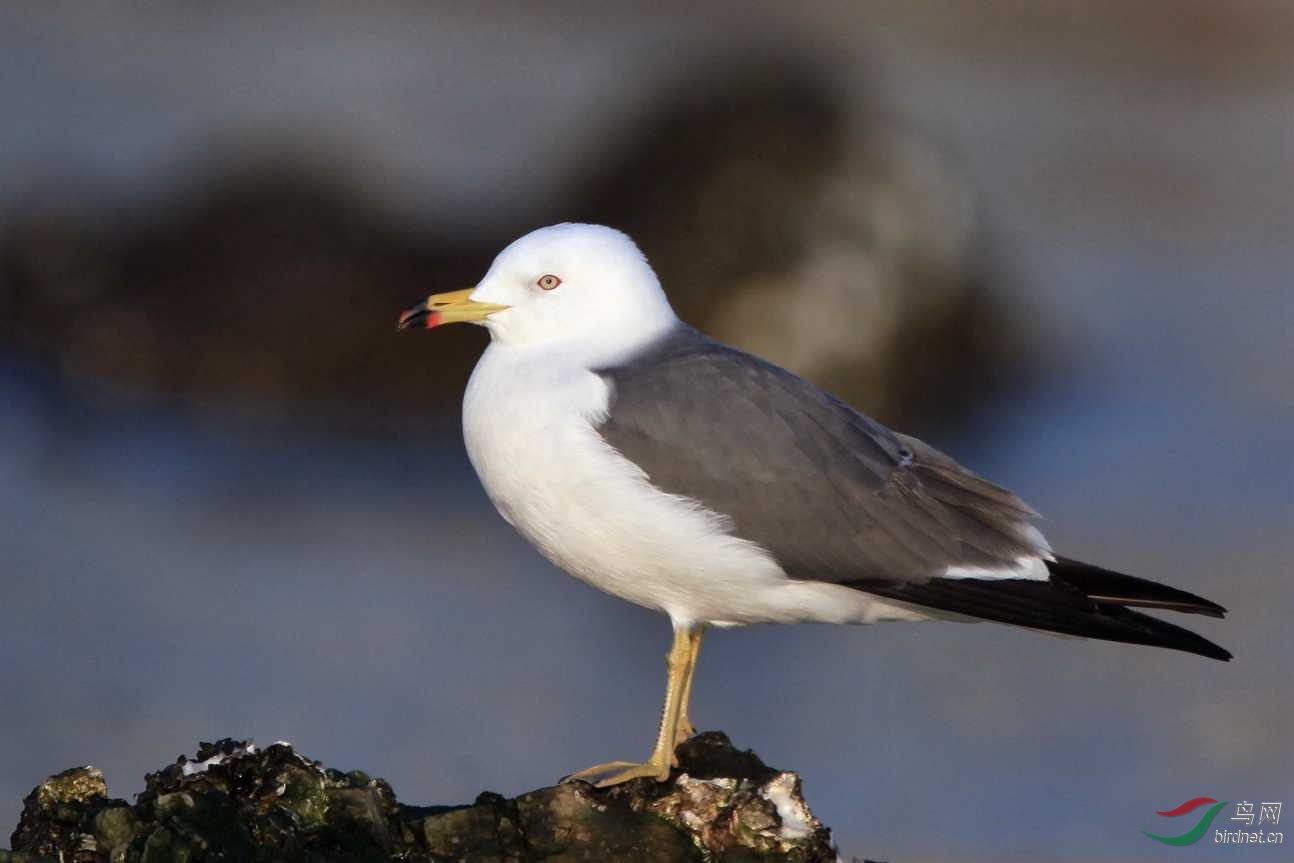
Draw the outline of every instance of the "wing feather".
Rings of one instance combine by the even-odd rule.
[[[972,474],[947,456],[917,440],[893,432],[811,384],[767,362],[709,339],[690,327],[682,326],[647,351],[616,367],[598,370],[612,387],[611,407],[599,430],[608,443],[641,468],[657,488],[693,499],[730,519],[736,534],[767,548],[791,578],[841,582],[878,577],[920,583],[956,566],[1013,571],[1019,558],[1048,552],[1029,520],[1037,515],[1015,495]]]

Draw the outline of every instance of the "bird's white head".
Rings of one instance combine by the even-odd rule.
[[[433,296],[402,314],[399,327],[434,327],[444,323],[468,321],[486,326],[496,342],[512,345],[567,343],[573,345],[627,349],[654,338],[677,321],[654,272],[634,242],[620,231],[597,225],[566,223],[535,230],[512,242],[496,258],[476,288]]]

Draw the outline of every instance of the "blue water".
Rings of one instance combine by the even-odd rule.
[[[427,443],[377,444],[289,431],[243,414],[104,409],[48,392],[50,382],[12,364],[0,381],[4,410],[0,503],[9,573],[0,615],[6,661],[0,671],[7,707],[0,716],[0,821],[16,819],[16,802],[47,773],[88,760],[103,768],[118,796],[139,791],[142,774],[219,735],[291,740],[314,758],[383,775],[411,803],[461,802],[486,788],[512,794],[547,783],[583,764],[645,752],[655,721],[667,627],[664,620],[596,592],[550,569],[495,516],[469,472],[454,426],[430,418]],[[1198,628],[1238,654],[1230,666],[1168,652],[1056,639],[989,625],[895,624],[864,628],[810,626],[715,633],[706,643],[697,682],[696,717],[780,766],[801,770],[810,802],[848,851],[880,858],[1066,858],[1074,848],[1143,856],[1154,812],[1193,797],[1281,799],[1291,774],[1287,680],[1291,503],[1294,465],[1269,456],[1294,428],[1276,423],[1249,424],[1186,389],[1117,387],[1097,374],[999,408],[961,438],[938,441],[975,467],[1015,487],[1050,517],[1044,528],[1062,550],[1160,577],[1216,599],[1233,609],[1231,622],[1199,621]]]

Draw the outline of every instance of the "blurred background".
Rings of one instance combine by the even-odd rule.
[[[1170,853],[1138,831],[1169,832],[1155,812],[1200,794],[1238,802],[1294,799],[1293,592],[1294,520],[1294,7],[1281,3],[1067,1],[657,4],[372,3],[9,4],[0,14],[0,537],[0,835],[45,774],[90,761],[103,768],[117,797],[142,790],[142,774],[217,736],[287,739],[330,765],[385,776],[406,803],[464,803],[484,788],[515,795],[597,761],[645,755],[657,720],[666,620],[591,590],[549,567],[496,517],[465,460],[457,418],[463,385],[487,335],[475,327],[396,335],[396,313],[430,292],[472,285],[502,246],[527,229],[562,220],[602,221],[630,231],[654,263],[682,317],[717,336],[773,358],[1017,491],[1049,518],[1041,526],[1062,553],[1173,583],[1223,603],[1232,618],[1188,622],[1237,654],[1229,665],[1171,652],[1057,639],[991,625],[754,628],[713,634],[700,662],[693,718],[804,777],[806,797],[849,854],[896,861],[1164,860]],[[1205,840],[1191,854],[1285,859],[1277,846],[1222,851]]]

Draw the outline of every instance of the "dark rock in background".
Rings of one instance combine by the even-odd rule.
[[[356,771],[343,773],[299,755],[285,742],[262,748],[228,739],[200,746],[197,754],[146,776],[146,787],[133,806],[109,797],[102,773],[90,766],[75,768],[48,778],[27,797],[10,852],[0,851],[0,863],[30,863],[59,860],[81,863],[138,863],[229,861],[469,861],[635,863],[658,861],[786,861],[796,863],[833,863],[838,859],[828,829],[815,819],[801,797],[799,776],[767,767],[753,753],[735,750],[723,734],[711,732],[693,738],[678,748],[679,766],[664,784],[642,779],[603,791],[579,782],[543,788],[512,799],[485,792],[469,807],[416,807],[399,804],[389,784]]]
[[[74,376],[88,377],[155,395],[250,403],[265,411],[304,416],[328,401],[440,407],[459,389],[480,345],[481,333],[450,327],[431,361],[425,341],[397,337],[393,323],[401,305],[442,286],[468,284],[488,259],[484,253],[453,255],[434,238],[393,222],[348,185],[282,162],[245,168],[180,193],[160,210],[122,224],[86,222],[77,210],[46,202],[16,220],[0,242],[6,305],[2,338]]]
[[[1042,364],[1032,329],[993,291],[989,251],[977,223],[969,192],[930,145],[838,93],[817,74],[791,63],[771,63],[758,69],[736,68],[685,81],[656,100],[655,107],[631,125],[573,197],[578,218],[621,226],[648,252],[681,317],[714,336],[786,366],[889,423],[908,428],[957,423],[1009,383],[1026,377]]]
[[[397,429],[399,417],[453,412],[485,336],[467,327],[438,332],[433,347],[422,334],[393,332],[397,311],[427,293],[473,285],[502,245],[538,224],[568,220],[600,221],[629,231],[650,257],[684,320],[790,367],[888,422],[913,429],[958,418],[1037,362],[1025,329],[989,290],[982,248],[964,191],[927,148],[878,122],[859,126],[859,113],[810,72],[772,61],[760,67],[682,76],[679,86],[632,110],[568,191],[519,219],[504,213],[489,236],[455,236],[402,217],[366,196],[343,169],[283,154],[240,166],[205,165],[199,179],[159,194],[151,207],[89,190],[43,194],[11,208],[0,237],[0,342],[63,372],[165,397],[250,404],[263,412],[306,418],[330,405],[360,406],[328,421],[367,431]]]

